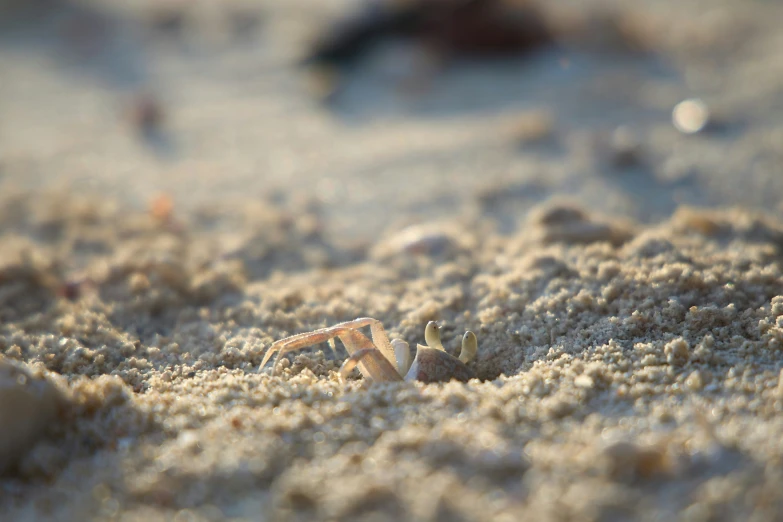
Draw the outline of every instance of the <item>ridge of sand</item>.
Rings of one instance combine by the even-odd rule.
[[[9,359],[59,374],[69,402],[58,418],[39,430],[3,483],[0,509],[14,520],[143,519],[326,519],[605,520],[614,518],[711,520],[717,518],[772,520],[782,508],[783,408],[781,255],[783,224],[741,211],[705,211],[684,208],[660,225],[646,226],[599,217],[560,201],[535,208],[517,235],[477,234],[483,224],[428,228],[418,243],[387,235],[369,251],[349,254],[322,238],[305,211],[292,216],[272,205],[219,215],[243,222],[234,241],[218,233],[189,234],[195,216],[185,216],[175,225],[98,200],[61,200],[54,215],[39,198],[16,198],[18,236],[3,236],[0,261],[0,351]],[[456,350],[460,332],[470,328],[478,333],[480,350],[474,366],[482,380],[438,385],[339,383],[335,372],[340,363],[316,349],[297,354],[277,378],[257,368],[265,345],[282,336],[363,315],[379,317],[392,335],[417,342],[428,319],[442,322],[446,349]],[[62,284],[79,275],[84,283],[65,298]],[[25,416],[3,419],[4,429],[14,430]]]

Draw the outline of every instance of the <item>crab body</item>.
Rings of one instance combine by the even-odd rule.
[[[452,379],[459,381],[466,382],[475,377],[475,372],[459,359],[443,351],[437,349],[419,345],[414,359],[405,377],[405,380],[415,380],[427,383],[448,381]]]
[[[447,353],[441,343],[439,329],[435,321],[430,321],[425,330],[425,339],[427,346],[417,345],[416,354],[412,361],[408,344],[400,339],[389,340],[381,323],[374,318],[361,318],[329,327],[292,336],[278,341],[272,344],[262,360],[261,368],[269,361],[273,354],[277,353],[272,371],[284,354],[325,341],[334,349],[334,338],[340,338],[350,356],[341,366],[340,375],[343,379],[357,366],[364,377],[372,381],[383,382],[391,382],[405,380],[416,380],[428,383],[447,381],[453,379],[465,382],[475,377],[474,372],[466,364],[475,357],[477,350],[477,340],[475,334],[469,331],[464,334],[459,359]],[[370,325],[372,340],[358,330]]]

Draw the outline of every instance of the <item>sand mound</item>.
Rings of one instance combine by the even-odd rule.
[[[245,209],[232,216],[251,215],[228,241],[220,232],[191,232],[198,215],[182,216],[176,228],[145,215],[91,202],[62,201],[58,212],[41,218],[32,199],[18,198],[18,234],[2,239],[0,278],[0,349],[6,358],[60,373],[67,407],[57,415],[47,406],[7,416],[2,451],[17,455],[3,482],[2,510],[14,520],[106,518],[247,519],[411,519],[606,520],[614,517],[711,519],[715,517],[772,519],[783,507],[781,473],[783,296],[780,270],[783,224],[741,212],[683,209],[658,226],[642,226],[601,217],[558,201],[535,209],[518,234],[508,237],[437,225],[383,237],[367,252],[346,253],[308,228],[306,212],[287,218],[282,211]],[[293,356],[277,377],[257,368],[265,346],[281,337],[364,315],[380,318],[394,336],[421,343],[425,321],[440,320],[447,350],[457,351],[460,333],[469,328],[479,334],[479,356],[472,364],[481,380],[436,385],[340,383],[335,373],[340,363],[316,348]],[[292,264],[289,256],[306,251],[322,252]]]

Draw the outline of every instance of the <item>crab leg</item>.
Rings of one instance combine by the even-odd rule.
[[[278,354],[272,367],[275,368],[281,357],[286,353],[327,341],[339,335],[340,331],[335,331],[334,328],[326,328],[319,330],[296,335],[274,342],[266,352],[259,367],[263,368],[273,355]]]
[[[339,336],[350,355],[356,349],[360,349],[366,347],[363,342],[359,341],[354,337],[348,337],[351,332],[359,333],[361,337],[365,339],[368,346],[372,347],[372,342],[363,335],[356,331],[348,327],[330,327],[280,340],[272,344],[262,359],[261,368],[263,368],[275,352],[277,353],[272,366],[274,374],[281,358],[288,353],[294,351],[327,341]]]
[[[349,359],[344,362],[340,372],[343,378],[358,364],[361,372],[365,378],[380,382],[402,380],[401,376],[392,362],[385,358],[382,354],[365,335],[356,330],[348,330],[339,336],[350,355]]]
[[[275,342],[269,347],[262,360],[261,365],[262,369],[273,355],[277,353],[273,366],[276,369],[279,361],[286,353],[327,341],[339,337],[350,354],[361,348],[376,347],[397,372],[397,365],[395,352],[379,320],[371,318],[360,318],[345,322],[329,327],[310,332],[301,333]],[[373,342],[355,330],[370,325]],[[361,339],[350,333],[345,332],[354,332],[360,335]]]
[[[362,369],[361,365],[371,368],[370,372],[372,375],[371,380],[380,382],[397,381],[403,380],[402,377],[383,356],[376,348],[363,348],[353,353],[342,365],[340,371],[340,379],[345,380],[352,370],[359,364],[361,370],[366,379],[368,377],[367,373]]]
[[[395,351],[381,322],[375,319],[369,318],[356,319],[356,321],[368,321],[371,329],[371,335],[375,346],[381,353],[392,365],[397,372],[400,373],[400,369],[397,365],[397,359]]]

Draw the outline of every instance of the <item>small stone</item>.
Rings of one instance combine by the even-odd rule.
[[[689,361],[689,345],[684,339],[678,338],[666,344],[664,348],[664,353],[666,356],[668,364],[675,366],[683,366]]]
[[[583,374],[576,377],[574,381],[574,385],[580,388],[589,389],[594,388],[595,384],[593,379],[587,375]]]
[[[0,357],[0,432],[0,474],[8,472],[45,432],[48,425],[56,420],[58,414],[65,403],[65,397],[55,384],[40,372],[36,372],[25,365]]]
[[[710,115],[707,106],[702,100],[694,98],[685,100],[677,104],[674,108],[672,114],[672,121],[677,130],[685,134],[694,134],[703,130],[709,122]]]
[[[377,244],[371,254],[373,258],[382,260],[401,255],[433,257],[452,257],[460,252],[470,250],[475,244],[475,238],[469,233],[457,227],[435,223],[409,226]]]
[[[545,244],[557,243],[578,244],[586,244],[605,241],[617,245],[623,244],[630,239],[633,235],[629,226],[616,220],[612,222],[600,222],[594,219],[583,209],[567,200],[556,198],[532,208],[528,216],[528,222],[531,233],[535,239]]]
[[[704,385],[704,380],[700,372],[696,370],[689,375],[685,382],[687,388],[692,391],[699,391],[703,389]]]
[[[533,111],[527,111],[514,116],[514,118],[508,125],[507,133],[515,143],[524,144],[540,144],[553,137],[555,133],[555,122],[554,117],[550,111],[546,110],[535,110]]]
[[[628,441],[617,441],[606,446],[603,451],[603,456],[609,475],[616,480],[623,480],[631,478],[647,478],[667,472],[669,467],[667,456],[660,448],[650,445],[641,445]]]
[[[138,295],[146,291],[151,287],[150,282],[146,275],[140,272],[136,272],[130,275],[129,281],[129,285],[130,289],[133,294]]]
[[[170,222],[172,219],[174,208],[174,203],[172,198],[167,194],[163,193],[157,195],[150,200],[149,207],[149,211],[152,218],[156,221],[162,223]]]

